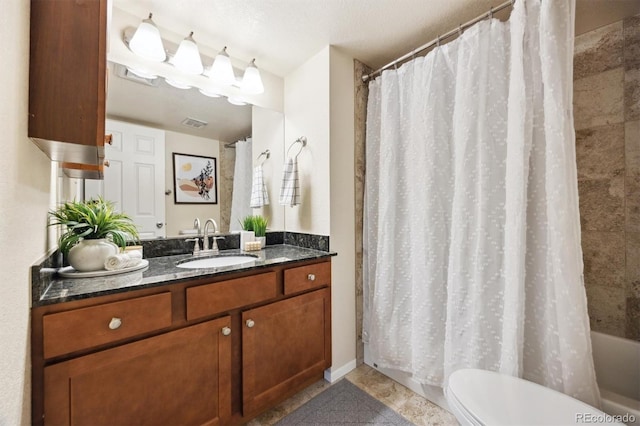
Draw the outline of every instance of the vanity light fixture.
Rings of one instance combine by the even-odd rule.
[[[265,89],[260,72],[255,62],[255,58],[250,61],[241,77],[236,77],[226,46],[215,56],[210,67],[204,68],[198,46],[193,38],[193,32],[183,39],[173,55],[165,50],[159,29],[152,20],[151,12],[148,18],[142,21],[137,29],[129,28],[123,32],[123,40],[130,50],[139,57],[160,63],[142,65],[136,64],[127,68],[131,76],[150,81],[162,76],[167,84],[179,89],[197,88],[203,95],[214,98],[225,96],[233,105],[248,105],[242,95],[257,95],[263,93]],[[169,63],[174,69],[183,73],[165,72]]]
[[[193,37],[193,31],[189,35],[182,40],[176,52],[175,56],[171,59],[171,63],[178,69],[186,73],[196,75],[203,73],[203,67],[198,47]]]
[[[235,84],[236,80],[230,58],[226,51],[227,47],[225,46],[216,56],[212,65],[208,73],[205,73],[215,82],[224,85],[230,85]]]
[[[166,58],[166,54],[159,31],[152,19],[152,13],[149,13],[149,17],[141,22],[130,41],[128,46],[131,51],[145,59],[158,62],[163,62]]]
[[[240,88],[243,93],[252,94],[259,94],[264,92],[264,86],[261,78],[260,73],[255,63],[255,58],[251,60],[251,61],[245,70],[241,83]]]

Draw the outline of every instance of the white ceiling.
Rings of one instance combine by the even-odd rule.
[[[255,56],[258,66],[280,76],[285,76],[328,44],[342,48],[356,59],[376,68],[489,10],[493,6],[501,4],[504,0],[114,0],[115,6],[141,18],[152,12],[158,26],[186,36],[192,30],[198,43],[219,49],[226,45],[231,56],[247,62]],[[590,25],[601,25],[632,14],[640,13],[640,0],[578,0],[577,21],[589,20]],[[593,17],[600,19],[593,24]],[[585,30],[579,26],[578,32]]]
[[[237,65],[256,57],[257,66],[283,78],[328,44],[339,47],[355,58],[376,69],[419,46],[502,3],[505,0],[114,0],[115,7],[141,19],[153,12],[153,19],[164,34],[165,29],[174,35],[187,35],[191,30],[202,51],[212,56],[225,45]],[[172,88],[162,91],[174,105],[161,107],[160,92],[156,88],[154,94],[145,95],[137,83],[117,84],[121,92],[112,96],[113,79],[109,95],[108,112],[111,116],[129,116],[133,121],[153,123],[170,123],[176,130],[226,141],[244,132],[251,115],[245,111],[240,120],[227,119],[239,110],[222,100],[208,100],[208,106],[200,105],[207,100],[193,89],[181,92]],[[576,21],[576,34],[640,13],[640,0],[577,0]],[[204,121],[217,121],[215,129],[211,126],[199,131],[192,131],[177,124],[191,111],[196,111]],[[154,105],[163,110],[156,113],[160,118],[153,119]],[[187,108],[189,96],[195,100],[192,108]],[[233,124],[235,128],[223,129],[225,124]],[[121,114],[120,107],[129,109],[126,114]],[[172,42],[179,43],[179,36]]]

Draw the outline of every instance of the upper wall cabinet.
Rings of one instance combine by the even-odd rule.
[[[103,165],[105,134],[107,7],[107,0],[73,0],[65,1],[31,0],[29,108],[29,136],[52,160],[63,162],[62,166],[71,170],[77,170],[76,176],[100,178]]]

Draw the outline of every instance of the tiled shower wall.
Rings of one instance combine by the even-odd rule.
[[[219,156],[220,160],[220,182],[219,186],[220,220],[220,226],[221,232],[225,233],[229,232],[232,200],[233,183],[235,163],[235,148],[224,147],[225,142],[220,142],[220,152]]]
[[[593,330],[640,341],[640,15],[577,36],[575,44],[574,69],[574,111],[576,134],[576,148],[585,282],[591,326]]]

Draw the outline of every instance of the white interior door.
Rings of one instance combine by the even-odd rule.
[[[166,237],[165,220],[164,182],[165,178],[165,131],[113,120],[106,120],[106,133],[112,133],[112,145],[105,147],[105,157],[111,166],[104,168],[104,181],[85,181],[85,197],[100,195],[116,204],[116,208],[128,214],[138,227],[141,238]]]

